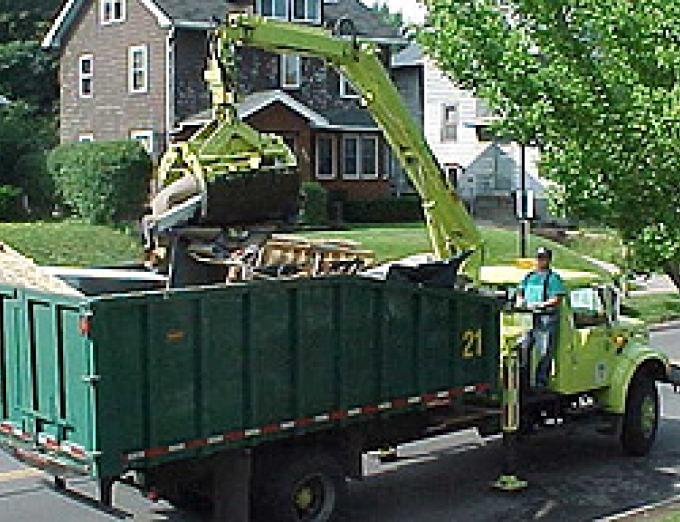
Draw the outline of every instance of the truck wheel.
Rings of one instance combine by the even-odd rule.
[[[344,471],[337,461],[324,452],[294,452],[287,458],[264,463],[256,469],[253,500],[253,507],[256,520],[263,522],[327,522],[336,520],[346,499],[347,489]]]
[[[655,440],[659,419],[659,404],[658,393],[654,378],[644,373],[640,373],[633,378],[629,387],[621,436],[622,448],[626,454],[634,456],[643,456],[648,454]]]

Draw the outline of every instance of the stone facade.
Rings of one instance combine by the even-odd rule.
[[[165,150],[171,135],[186,138],[188,130],[184,126],[177,132],[181,123],[190,120],[210,107],[209,95],[203,78],[208,46],[208,22],[181,24],[165,23],[140,0],[125,0],[126,14],[122,22],[101,24],[100,0],[86,0],[57,46],[61,54],[61,142],[66,143],[81,139],[110,140],[130,139],[135,133],[152,133],[151,154],[157,161]],[[336,179],[318,179],[331,190],[345,192],[345,196],[354,199],[389,196],[390,161],[386,161],[387,145],[367,111],[360,107],[358,98],[343,98],[340,94],[340,76],[321,59],[301,58],[301,84],[296,88],[282,88],[280,56],[255,49],[240,48],[237,55],[239,94],[243,97],[257,92],[280,90],[329,122],[329,128],[318,129],[302,115],[279,103],[265,106],[247,120],[260,131],[283,134],[294,147],[299,159],[303,180],[316,180],[316,134],[332,135],[335,143]],[[348,134],[378,137],[378,176],[374,179],[347,179],[343,177],[342,138]],[[148,90],[143,93],[131,93],[129,87],[129,50],[131,46],[146,46],[148,59]],[[85,54],[93,57],[93,92],[91,97],[79,96],[79,59]],[[383,62],[389,65],[391,49],[386,44],[380,49]],[[353,0],[341,0],[335,8],[345,1],[351,9],[365,9]],[[254,9],[255,0],[249,8],[246,0],[239,0],[238,5],[245,10]]]
[[[82,10],[62,46],[60,69],[61,97],[60,101],[61,119],[60,137],[62,143],[76,141],[82,136],[90,135],[96,140],[109,140],[128,139],[133,131],[153,131],[153,154],[157,156],[164,150],[166,137],[166,39],[167,31],[160,28],[155,17],[136,0],[128,0],[125,22],[101,25],[98,1],[92,1]],[[148,45],[148,88],[146,93],[130,94],[128,86],[128,71],[129,47],[139,45]],[[85,55],[93,55],[93,90],[91,98],[81,98],[79,90],[79,59]]]

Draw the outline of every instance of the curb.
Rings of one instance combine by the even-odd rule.
[[[680,329],[680,320],[674,320],[667,322],[661,323],[649,326],[648,328],[650,332],[659,332],[671,330]]]
[[[635,508],[616,514],[596,519],[595,522],[611,522],[622,521],[626,519],[633,519],[641,516],[644,517],[648,517],[656,511],[671,507],[678,503],[680,500],[680,495],[677,495],[668,499]]]

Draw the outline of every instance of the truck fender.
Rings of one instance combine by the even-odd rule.
[[[625,411],[627,398],[629,387],[634,377],[640,372],[648,372],[657,380],[665,381],[667,372],[667,362],[663,356],[650,350],[647,350],[636,353],[634,357],[619,360],[616,369],[613,371],[609,387],[602,389],[595,393],[597,400],[607,412],[617,414],[623,414]]]

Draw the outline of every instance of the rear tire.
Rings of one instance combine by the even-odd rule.
[[[629,386],[621,435],[621,443],[624,453],[633,456],[643,456],[648,454],[654,442],[658,428],[659,416],[659,398],[654,378],[644,372],[635,375]]]
[[[277,456],[272,459],[262,459],[256,464],[253,497],[253,509],[257,522],[331,522],[337,520],[346,501],[347,487],[344,470],[336,460],[328,453],[312,449],[308,451],[292,451],[281,457]]]

